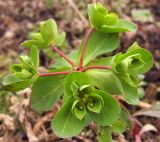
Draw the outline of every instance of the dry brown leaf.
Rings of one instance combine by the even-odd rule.
[[[160,104],[157,104],[150,107],[150,108],[139,111],[133,114],[135,116],[143,116],[141,115],[145,116],[149,116],[152,117],[160,118]]]

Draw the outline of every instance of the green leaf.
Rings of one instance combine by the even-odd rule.
[[[99,3],[95,4],[89,4],[88,7],[88,14],[90,22],[93,27],[101,27],[102,23],[103,25],[105,21],[105,15],[103,14],[108,14],[108,10]]]
[[[100,89],[104,90],[109,93],[112,94],[118,94],[122,93],[123,95],[123,87],[120,80],[119,79],[116,75],[116,74],[111,71],[105,70],[100,70],[94,69],[96,70],[88,70],[86,73],[92,82],[92,84],[93,84]],[[113,88],[114,85],[114,90]]]
[[[17,91],[22,90],[30,86],[31,85],[37,80],[38,76],[39,75],[34,75],[32,78],[26,79],[19,78],[11,74],[10,74],[6,76],[5,76],[2,81],[2,83],[3,87],[7,90],[13,91]]]
[[[121,115],[120,120],[124,122],[122,123],[124,123],[127,130],[127,128],[131,129],[133,124],[132,117],[128,109],[126,108],[122,105],[121,108]]]
[[[121,106],[121,115],[119,119],[112,125],[112,129],[111,127],[113,133],[117,133],[120,134],[126,131],[126,129],[131,129],[132,127],[133,121],[131,119],[131,115],[129,111],[123,106]]]
[[[13,64],[10,69],[12,73],[13,71],[13,73],[16,72],[20,72],[22,70],[23,66],[22,64]]]
[[[121,109],[119,103],[110,95],[105,92],[99,90],[95,90],[95,92],[93,93],[95,93],[101,97],[103,98],[104,104],[102,108],[100,113],[96,113],[88,112],[90,113],[90,117],[99,125],[106,126],[110,126],[117,121],[120,116]]]
[[[88,85],[84,85],[79,88],[80,91],[84,91],[83,90],[88,88],[93,85],[90,84]]]
[[[137,54],[129,55],[131,56],[126,56],[127,52],[123,54],[117,54],[114,59],[114,69],[116,73],[123,73],[121,74],[128,73],[135,74],[135,70],[136,70],[142,67],[143,65],[144,67],[145,61],[141,58],[141,54],[138,52]]]
[[[123,93],[125,101],[129,104],[136,105],[139,103],[139,96],[137,87],[132,86],[126,83],[125,81],[121,80],[122,85],[124,89],[123,88],[124,92],[124,95]]]
[[[112,142],[112,138],[111,131],[110,127],[100,127],[99,129],[98,138],[98,142]]]
[[[105,24],[109,25],[113,25],[118,23],[118,15],[114,13],[110,13],[105,16],[106,21],[105,19]]]
[[[114,34],[102,33],[95,31],[91,34],[91,35],[88,41],[85,52],[84,61],[84,65],[86,65],[92,60],[99,55],[110,52],[114,50],[118,47],[119,40],[118,39],[118,34],[116,33]],[[79,61],[82,48],[82,44],[81,46],[78,53],[78,58],[77,60]]]
[[[71,85],[71,89],[73,93],[73,95],[75,99],[79,99],[79,87],[76,82],[73,81]]]
[[[87,103],[87,107],[89,111],[96,113],[100,113],[101,110],[104,104],[103,98],[100,96],[96,94],[91,93],[90,95],[89,93],[89,101]]]
[[[132,66],[137,66],[137,68],[138,68],[143,65],[144,65],[144,61],[142,60],[140,55],[138,54],[136,54],[132,56],[131,64],[130,65],[132,69]]]
[[[10,74],[3,78],[3,79],[2,83],[5,89],[12,91],[18,91],[26,88],[30,86],[37,80],[38,76],[38,74],[33,65],[31,59],[27,56],[20,56],[19,59],[19,64],[13,64],[10,69],[12,73],[13,74]]]
[[[93,70],[88,70],[86,73],[90,79],[92,83],[93,84],[100,89],[101,89],[111,94],[115,95],[120,94],[124,96],[125,100],[127,103],[135,105],[138,104],[139,100],[139,96],[138,94],[137,87],[135,87],[132,83],[132,86],[124,81],[124,78],[122,79],[117,76],[113,71],[102,70],[98,70],[97,69]],[[114,90],[113,88],[114,85]]]
[[[45,41],[50,42],[50,43],[55,41],[53,40],[56,38],[57,38],[58,33],[57,29],[57,25],[55,21],[56,20],[50,19],[46,20],[48,21],[41,22],[40,27],[40,32],[42,35]]]
[[[40,77],[34,84],[32,88],[31,102],[31,106],[37,111],[46,111],[51,110],[57,100],[64,92],[64,82],[65,76],[63,75],[58,75],[58,76]]]
[[[118,24],[110,25],[101,25],[103,26],[99,29],[97,30],[100,32],[108,33],[112,33],[127,32],[135,32],[137,29],[137,25],[132,23],[127,20],[121,19],[119,19],[117,23]]]
[[[41,33],[39,32],[35,32],[37,33],[31,33],[30,36],[33,40],[36,40],[41,42],[45,42],[44,38],[43,38]]]
[[[58,111],[52,121],[52,128],[55,134],[60,137],[62,138],[66,138],[74,136],[80,133],[80,132],[83,128],[85,126],[85,122],[83,118],[83,120],[79,120],[78,118],[74,116],[71,110],[74,99],[72,98],[60,109],[59,113]]]
[[[125,132],[126,128],[124,123],[122,122],[124,121],[118,120],[112,125],[112,132],[120,134],[124,132]]]
[[[134,24],[128,21],[123,19],[119,19],[117,14],[113,13],[108,13],[108,10],[99,3],[93,3],[95,4],[90,4],[88,7],[88,14],[90,23],[94,29],[95,29],[100,32],[107,33],[111,33],[128,32],[133,32],[137,30],[137,26]]]
[[[120,73],[116,75],[121,79],[119,80],[123,80],[128,84],[135,87],[138,87],[139,82],[137,76],[126,73]]]
[[[141,57],[142,62],[143,60],[143,65],[139,66],[139,67],[134,69],[134,72],[137,74],[143,74],[150,70],[153,65],[153,57],[151,53],[145,49],[140,47],[136,41],[132,46],[129,47],[126,53],[123,58],[124,58],[128,57],[132,55],[139,54]],[[132,70],[131,74],[133,72]]]
[[[42,35],[44,39],[48,44],[48,45],[52,43],[57,46],[61,46],[63,43],[65,39],[66,34],[64,33],[66,32],[62,32],[62,33],[58,35],[57,25],[54,19],[50,19],[44,22],[41,22],[40,27],[40,32]]]
[[[115,56],[110,56],[106,57],[102,57],[92,61],[87,65],[87,67],[92,66],[112,66],[113,65],[114,57]]]
[[[36,47],[41,49],[42,48],[43,49],[48,47],[48,44],[44,41],[34,40],[30,39],[32,40],[27,40],[22,43],[21,45],[27,48],[31,48],[32,46],[36,46]]]
[[[40,48],[44,49],[49,47],[51,43],[55,45],[56,46],[61,46],[63,43],[65,39],[65,35],[67,35],[63,32],[60,34],[58,34],[57,25],[54,19],[49,19],[45,21],[40,23],[40,32],[34,33],[31,34],[31,39],[26,41],[22,43],[22,46],[29,48],[33,47],[31,46],[37,46],[35,47]]]
[[[128,128],[131,127],[131,126],[133,122],[132,121],[132,117],[128,109],[126,108],[122,105],[121,108],[121,120],[122,118],[125,122],[127,126],[128,124]]]
[[[64,68],[64,67],[69,69],[73,68],[72,67],[67,61],[62,58],[59,58],[52,66],[51,64],[50,70],[55,69]],[[79,51],[76,50],[67,55],[72,61],[76,61],[77,53]]]
[[[67,94],[69,95],[73,95],[73,93],[71,87],[72,83],[75,82],[76,82],[77,85],[80,86],[91,84],[91,83],[88,77],[84,73],[78,72],[74,72],[70,73],[69,75],[67,75],[65,83],[65,89]]]
[[[86,113],[86,109],[84,104],[78,100],[75,100],[72,106],[72,112],[78,119],[82,120],[84,117]]]
[[[34,75],[28,71],[29,70],[23,69],[19,72],[16,72],[13,74],[14,76],[19,78],[22,79],[29,79]]]
[[[55,45],[58,46],[62,46],[62,44],[63,44],[65,40],[66,34],[67,33],[63,32],[62,33],[58,35],[54,42]]]
[[[135,42],[131,47],[128,48],[127,52],[123,54],[119,54],[115,56],[115,59],[114,59],[114,66],[116,68],[116,71],[121,72],[122,71],[122,67],[125,67],[125,71],[127,71],[128,73],[130,73],[130,74],[142,74],[148,71],[152,66],[153,65],[153,57],[152,57],[152,54],[148,51],[146,49],[143,49],[143,48],[139,47],[138,43]],[[122,67],[120,67],[120,64]],[[123,64],[123,66],[121,64]],[[126,64],[124,65],[124,64]],[[118,70],[118,69],[120,69]],[[124,73],[124,72],[123,73]]]
[[[36,46],[32,46],[31,48],[30,55],[31,59],[36,70],[38,69],[39,65],[39,55],[38,48]]]
[[[118,72],[126,73],[128,70],[129,65],[130,65],[132,60],[130,59],[129,58],[124,60],[120,62],[120,60],[118,63],[118,60],[121,56],[123,54],[118,53],[117,56],[116,54],[114,59],[115,61],[114,65],[115,63],[114,70],[115,68],[115,72],[120,73]]]
[[[21,56],[18,58],[21,65],[22,63],[23,67],[23,68],[30,69],[34,68],[33,67],[31,60],[29,56],[23,55],[25,56]]]
[[[35,74],[37,74],[37,72],[34,67],[30,58],[31,57],[25,56],[20,56],[19,59],[20,64],[13,64],[11,67],[11,71],[15,74],[13,75],[17,74],[21,75],[18,77],[23,78],[29,78]]]

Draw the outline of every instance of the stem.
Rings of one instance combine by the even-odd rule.
[[[77,67],[77,65],[73,62],[61,51],[52,44],[49,46],[61,56],[70,64],[74,67]]]
[[[142,142],[141,137],[138,135],[136,135],[135,138],[136,138],[136,142]]]
[[[109,70],[113,69],[109,66],[91,66],[89,67],[83,68],[78,71],[83,72],[84,72],[88,70],[95,69],[105,69]],[[71,73],[71,71],[63,71],[61,72],[54,72],[46,73],[42,74],[44,73],[40,74],[38,75],[40,76],[52,76],[59,75],[63,75]]]
[[[80,58],[80,64],[79,65],[81,69],[83,67],[83,63],[85,51],[87,44],[88,41],[90,36],[93,31],[93,28],[90,28],[88,31],[85,39],[82,47],[82,50]]]
[[[91,67],[81,68],[83,69],[79,70],[83,72],[91,69],[103,69],[112,70],[111,66],[89,66]]]
[[[49,76],[62,75],[69,74],[71,72],[67,71],[62,71],[64,72],[53,72],[42,74],[40,74],[38,75],[43,77],[44,76]]]

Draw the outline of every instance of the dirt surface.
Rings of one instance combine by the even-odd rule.
[[[13,62],[17,62],[17,55],[28,52],[19,44],[23,41],[28,38],[30,33],[38,30],[38,23],[49,18],[53,18],[57,21],[59,29],[67,33],[67,38],[64,50],[64,52],[68,53],[72,50],[78,48],[82,38],[88,27],[87,13],[86,12],[87,4],[93,2],[92,0],[19,0],[0,0],[0,74],[1,79],[8,72],[9,67]],[[7,92],[1,89],[0,94],[0,142],[97,142],[96,126],[92,124],[83,130],[80,135],[70,139],[61,139],[54,135],[51,129],[50,124],[51,119],[60,106],[61,102],[58,102],[55,107],[51,112],[46,112],[42,114],[38,114],[31,109],[29,103],[29,98],[31,94],[31,90],[29,88],[15,95],[15,93]],[[145,93],[145,96],[142,95],[142,101],[152,104],[156,104],[160,102],[160,0],[119,0],[115,1],[109,0],[98,0],[102,3],[109,9],[120,14],[120,17],[127,18],[137,23],[139,27],[137,33],[131,33],[121,34],[121,41],[120,46],[117,52],[124,51],[135,41],[136,41],[143,47],[151,51],[154,56],[154,65],[151,71],[147,73],[144,80],[146,82],[141,86]],[[142,125],[151,124],[157,128],[159,132],[148,132],[144,134],[143,139],[144,142],[160,142],[160,119],[146,116],[137,117],[137,119]],[[117,142],[135,142],[135,139],[131,130],[120,136],[113,136]],[[41,65],[48,66],[51,62],[51,57],[53,62],[55,61],[57,56],[53,54],[52,58],[48,53],[46,58],[42,52],[41,55]],[[138,19],[134,17],[135,11],[142,10],[145,9],[150,12],[147,16],[143,15]],[[144,107],[136,107],[132,106],[129,110],[134,113]]]

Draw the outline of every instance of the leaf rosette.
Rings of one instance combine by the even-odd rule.
[[[54,19],[50,19],[40,23],[40,31],[36,33],[32,33],[31,35],[31,39],[24,42],[21,44],[25,47],[30,48],[33,46],[35,46],[39,48],[46,49],[44,48],[49,48],[50,44],[54,44],[56,46],[62,46],[62,43],[63,45],[65,38],[65,34],[66,36],[65,32],[63,32],[59,34],[58,32],[57,25]]]
[[[111,33],[128,32],[133,32],[137,30],[137,26],[134,24],[128,21],[123,19],[119,19],[118,15],[114,13],[109,13],[107,9],[99,3],[93,3],[95,4],[90,4],[88,7],[88,14],[90,23],[94,29],[95,28],[97,31],[107,33]]]
[[[60,110],[55,116],[52,122],[52,126],[53,130],[58,136],[65,137],[71,137],[79,133],[83,127],[84,127],[93,121],[97,123],[98,125],[103,126],[109,126],[113,124],[120,117],[120,113],[121,109],[117,101],[110,95],[100,90],[95,90],[92,85],[88,78],[85,74],[78,72],[73,72],[66,77],[65,86],[66,92],[64,96],[63,104],[64,104]],[[74,126],[75,124],[79,124],[75,127]],[[68,113],[66,115],[66,109]]]
[[[72,111],[75,116],[79,119],[82,120],[87,112],[88,111],[90,111],[96,113],[100,113],[101,110],[103,106],[104,102],[103,103],[103,98],[97,94],[95,94],[91,91],[89,90],[93,90],[89,88],[92,86],[88,85],[78,86],[74,81],[71,86],[73,86],[71,87],[75,89],[72,89],[73,93],[73,96],[75,100],[72,106]]]
[[[136,42],[131,46],[130,46],[126,52],[126,53],[123,54],[121,53],[118,54],[113,58],[114,62],[113,68],[115,72],[119,77],[119,78],[123,80],[127,83],[133,86],[137,86],[139,82],[138,79],[138,75],[147,72],[152,67],[153,63],[153,61],[151,53],[144,49],[139,46],[137,42]]]
[[[37,79],[39,75],[38,74],[39,59],[38,54],[38,50],[37,48],[33,46],[31,50],[31,54],[29,58],[29,56],[20,56],[19,59],[19,64],[13,64],[10,69],[12,73],[4,77],[2,83],[5,89],[14,91],[18,91],[26,88],[33,84]]]

